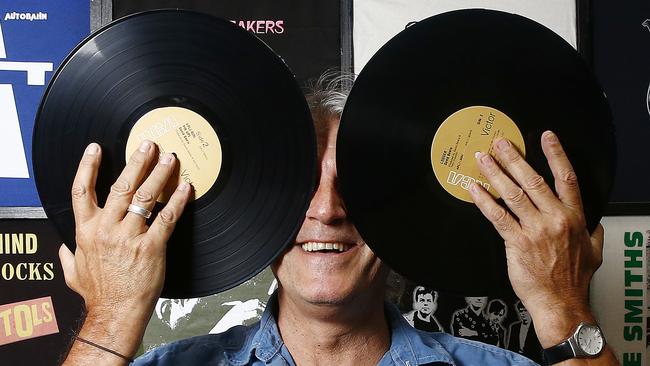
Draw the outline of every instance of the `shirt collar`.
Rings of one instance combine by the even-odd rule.
[[[253,352],[257,359],[266,363],[276,354],[279,352],[283,344],[275,318],[278,307],[277,292],[274,292],[270,298],[259,322],[257,330],[248,335],[245,345],[240,351],[228,357],[231,362],[236,365],[245,365],[250,364],[250,359]]]
[[[415,329],[408,324],[395,305],[385,302],[385,309],[387,320],[391,329],[391,345],[388,351],[395,365],[418,365],[426,363],[442,362],[451,365],[455,365],[450,355],[440,343],[430,337],[424,337]],[[277,291],[270,296],[265,310],[258,325],[257,331],[251,332],[248,336],[244,346],[237,352],[227,357],[234,365],[246,365],[250,363],[250,359],[253,352],[257,359],[266,363],[274,357],[281,349],[283,344],[275,317],[278,312]]]

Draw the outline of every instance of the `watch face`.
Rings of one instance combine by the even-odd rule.
[[[584,325],[579,331],[577,336],[577,340],[580,347],[583,351],[589,355],[597,355],[602,349],[604,345],[603,337],[599,328],[594,326],[588,325]]]

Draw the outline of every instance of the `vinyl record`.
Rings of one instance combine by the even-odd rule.
[[[33,154],[36,183],[45,211],[69,246],[75,247],[74,224],[70,192],[78,163],[87,144],[97,141],[103,148],[103,157],[96,189],[100,206],[104,204],[111,186],[125,165],[126,159],[143,138],[157,141],[163,150],[176,153],[179,159],[181,179],[192,181],[197,199],[188,206],[168,244],[168,262],[163,297],[183,298],[209,295],[232,287],[250,278],[272,262],[294,238],[303,220],[315,182],[315,137],[310,113],[303,95],[293,76],[281,59],[261,41],[228,21],[197,13],[177,10],[164,10],[144,13],[121,19],[90,36],[71,53],[54,75],[41,104],[34,132]],[[153,214],[164,205],[158,203]]]
[[[489,184],[478,172],[473,156],[475,151],[486,151],[496,136],[507,136],[525,155],[527,160],[552,186],[553,178],[540,146],[540,136],[547,129],[557,133],[578,175],[589,229],[593,230],[601,218],[614,174],[615,150],[613,124],[606,99],[597,82],[577,52],[554,32],[524,17],[501,12],[475,9],[449,12],[423,20],[401,32],[380,49],[362,70],[354,85],[343,112],[337,147],[337,166],[343,194],[350,215],[361,234],[378,256],[393,269],[420,284],[461,295],[488,295],[512,291],[507,276],[503,240],[474,205],[466,189],[473,180]]]

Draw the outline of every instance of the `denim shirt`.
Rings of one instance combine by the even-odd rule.
[[[162,346],[149,352],[137,359],[131,364],[136,366],[147,365],[169,366],[174,365],[208,365],[295,366],[295,362],[281,338],[274,315],[277,314],[277,297],[274,293],[259,322],[249,326],[236,326],[223,333],[200,336],[182,340]],[[445,333],[430,333],[417,330],[408,324],[394,305],[386,303],[385,310],[391,331],[391,343],[390,348],[379,361],[378,366],[452,365],[459,366],[482,365],[498,366],[503,365],[532,366],[537,364],[521,355],[490,345],[454,337]]]

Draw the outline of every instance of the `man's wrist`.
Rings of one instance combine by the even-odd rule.
[[[115,311],[94,309],[89,311],[86,315],[84,323],[78,335],[82,338],[110,349],[128,358],[133,358],[137,352],[143,337],[151,313],[145,314],[141,312],[128,311],[126,306],[125,310]],[[92,347],[86,344],[85,347]]]
[[[536,333],[542,347],[546,349],[562,343],[570,337],[581,322],[592,324],[597,324],[596,320],[587,305],[583,304],[578,304],[573,306],[550,306],[546,308],[534,309],[529,309],[535,328]]]

